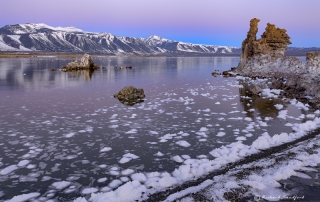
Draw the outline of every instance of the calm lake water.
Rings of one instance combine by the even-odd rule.
[[[132,172],[171,172],[180,165],[179,158],[204,158],[213,159],[209,152],[224,145],[239,141],[249,145],[263,133],[275,134],[292,131],[291,127],[285,126],[288,120],[277,118],[279,110],[274,105],[283,105],[288,111],[288,116],[297,117],[308,112],[286,103],[277,98],[246,97],[245,83],[232,78],[216,77],[211,76],[211,72],[217,70],[221,72],[238,65],[239,57],[177,58],[160,58],[95,57],[93,59],[97,65],[105,67],[93,72],[82,71],[67,73],[58,71],[52,72],[47,69],[60,67],[71,61],[70,59],[44,57],[42,58],[0,59],[0,171],[0,200],[6,200],[18,195],[34,192],[41,193],[39,200],[55,199],[61,201],[68,201],[86,194],[85,188],[112,190],[130,179],[128,174]],[[113,94],[118,93],[123,87],[131,85],[145,90],[146,97],[144,102],[131,106],[124,105],[114,98]],[[290,123],[299,123],[307,120],[307,118],[289,119]],[[114,69],[114,65],[123,66],[132,66],[134,69]]]

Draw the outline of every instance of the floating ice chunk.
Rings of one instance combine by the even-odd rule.
[[[202,132],[208,131],[209,130],[205,127],[201,127],[200,130]]]
[[[29,200],[34,198],[40,196],[40,193],[36,192],[31,193],[25,194],[15,196],[11,199],[9,200],[4,201],[6,202],[20,202],[29,201]]]
[[[247,121],[252,121],[252,118],[248,117],[245,117],[244,120]]]
[[[315,118],[315,114],[307,114],[306,117],[311,119]]]
[[[216,102],[215,104],[220,104],[220,102]]]
[[[101,178],[97,180],[98,183],[102,183],[106,181],[108,178],[104,177],[105,178]]]
[[[97,192],[99,189],[91,187],[92,188],[85,188],[80,192],[83,194],[89,194]]]
[[[108,172],[111,173],[109,174],[116,176],[120,174],[118,171],[112,170]]]
[[[84,133],[88,131],[85,130],[84,130],[77,131],[80,133]]]
[[[208,137],[205,132],[196,132],[197,135],[204,137]]]
[[[74,136],[76,134],[72,132],[68,134],[67,133],[66,137],[69,138]]]
[[[118,125],[110,125],[109,128],[118,128]]]
[[[206,139],[202,138],[204,139],[199,139],[199,142],[204,142],[208,140]]]
[[[217,132],[219,133],[215,136],[221,137],[225,135],[227,133],[223,132],[219,131],[221,132]]]
[[[260,121],[258,121],[259,125],[262,126],[268,126],[266,122]]]
[[[182,158],[186,159],[190,159],[191,157],[188,155],[181,155]]]
[[[18,166],[16,165],[11,165],[1,170],[0,173],[2,175],[7,175],[14,171],[18,169]]]
[[[205,155],[198,155],[197,158],[202,159],[207,159],[207,156]]]
[[[206,112],[208,112],[212,111],[208,108],[206,109],[201,111]]]
[[[123,175],[129,175],[135,172],[133,171],[135,170],[129,169],[125,169],[127,170],[124,170],[120,173]]]
[[[112,188],[116,188],[117,187],[123,183],[122,181],[116,179],[116,180],[111,181],[108,186]]]
[[[175,143],[181,146],[186,147],[188,147],[192,145],[186,141],[182,140],[177,142]]]
[[[131,180],[127,177],[120,177],[120,180],[123,182],[127,182]]]
[[[19,167],[23,167],[30,163],[30,161],[28,160],[21,160],[18,164]]]
[[[277,117],[282,119],[286,119],[287,115],[287,110],[283,110],[279,111],[279,112]]]
[[[67,187],[72,183],[68,181],[60,181],[58,182],[54,182],[52,185],[54,188],[59,190],[63,189]]]
[[[184,161],[179,155],[176,155],[172,157],[172,160],[177,161],[175,162],[182,163]]]
[[[304,104],[298,101],[297,104],[294,105],[300,109],[309,110],[309,105],[308,104]]]
[[[129,131],[125,133],[128,134],[133,134],[137,133],[137,130],[136,129],[132,129]]]
[[[279,110],[280,110],[284,107],[283,106],[282,104],[275,104],[277,105],[273,105]]]
[[[52,125],[52,122],[48,120],[43,122],[41,123],[43,124]]]
[[[295,171],[296,172],[295,175],[295,176],[306,179],[311,179],[313,178],[308,175],[304,173],[299,172]]]
[[[242,136],[240,136],[235,139],[238,141],[242,141],[246,140],[246,137]]]
[[[100,152],[107,152],[112,150],[112,148],[110,147],[105,147],[101,149]]]
[[[133,154],[129,153],[128,153],[124,155],[123,156],[120,160],[119,163],[123,164],[128,162],[132,160],[132,159],[136,159],[139,158],[139,157]]]
[[[165,155],[159,151],[154,155],[160,157]]]
[[[132,180],[136,180],[142,183],[146,181],[147,179],[145,175],[141,173],[134,173],[136,174],[132,174],[131,177]]]
[[[159,134],[159,133],[155,131],[151,131],[149,132],[153,135],[155,135]]]
[[[285,126],[293,127],[292,126],[294,125],[291,123],[286,123]]]

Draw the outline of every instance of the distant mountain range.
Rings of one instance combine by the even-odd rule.
[[[194,44],[165,39],[154,35],[147,38],[123,37],[113,35],[109,33],[99,33],[87,32],[74,27],[52,27],[45,24],[39,24],[28,23],[24,24],[8,25],[0,28],[0,51],[29,51],[52,52],[63,52],[103,54],[112,54],[116,55],[123,54],[146,55],[172,55],[176,54],[183,55],[238,55],[241,53],[241,49],[236,47],[208,45]],[[289,51],[292,51],[296,56],[303,52],[307,49],[301,48],[290,48]],[[320,50],[320,48],[310,48],[313,49]]]

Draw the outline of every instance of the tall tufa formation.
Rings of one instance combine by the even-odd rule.
[[[242,46],[241,59],[238,67],[241,68],[245,65],[248,59],[252,57],[254,53],[253,42],[257,41],[256,40],[256,35],[258,31],[258,23],[260,20],[256,18],[255,18],[250,21],[250,28],[247,34],[247,38],[242,42]]]
[[[284,56],[284,52],[288,49],[288,45],[291,44],[290,38],[287,34],[285,29],[276,28],[274,24],[272,24],[268,23],[266,28],[264,32],[259,40],[253,42],[254,55],[255,54],[269,54],[277,56],[277,55]]]
[[[290,38],[287,33],[285,29],[276,28],[276,26],[272,24],[268,23],[266,28],[264,32],[259,40],[256,39],[256,35],[258,31],[258,25],[259,19],[254,18],[250,22],[250,28],[246,39],[242,43],[242,48],[241,59],[238,68],[243,69],[247,62],[255,56],[260,55],[267,55],[279,57],[284,56],[284,53],[287,49],[289,44],[291,44]]]

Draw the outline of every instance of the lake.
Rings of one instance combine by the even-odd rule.
[[[60,68],[72,60],[53,57],[39,57],[37,58],[16,58],[0,59],[0,200],[9,200],[16,196],[35,198],[39,201],[69,201],[82,196],[88,198],[91,193],[111,191],[134,179],[145,185],[151,183],[154,189],[148,193],[154,193],[163,189],[189,180],[190,176],[178,177],[171,173],[180,168],[187,160],[202,163],[212,162],[220,156],[215,153],[231,144],[252,145],[267,132],[271,136],[284,133],[288,134],[293,131],[292,126],[314,120],[320,115],[301,103],[278,98],[278,91],[266,92],[264,96],[250,96],[246,91],[248,83],[244,77],[212,77],[212,71],[222,72],[236,66],[240,62],[238,57],[93,57],[94,62],[103,68],[93,72],[83,71],[70,72],[48,71],[52,68]],[[112,96],[126,86],[132,86],[144,89],[146,96],[143,102],[131,106],[123,104]],[[250,150],[242,155],[234,156],[224,162],[219,161],[219,165],[194,174],[190,178],[203,175],[210,171],[221,168],[227,163],[234,162],[254,152]],[[162,181],[160,176],[171,175],[165,182],[158,184],[149,182],[150,173],[157,173],[158,182]],[[132,69],[115,69],[115,66],[132,66]]]

